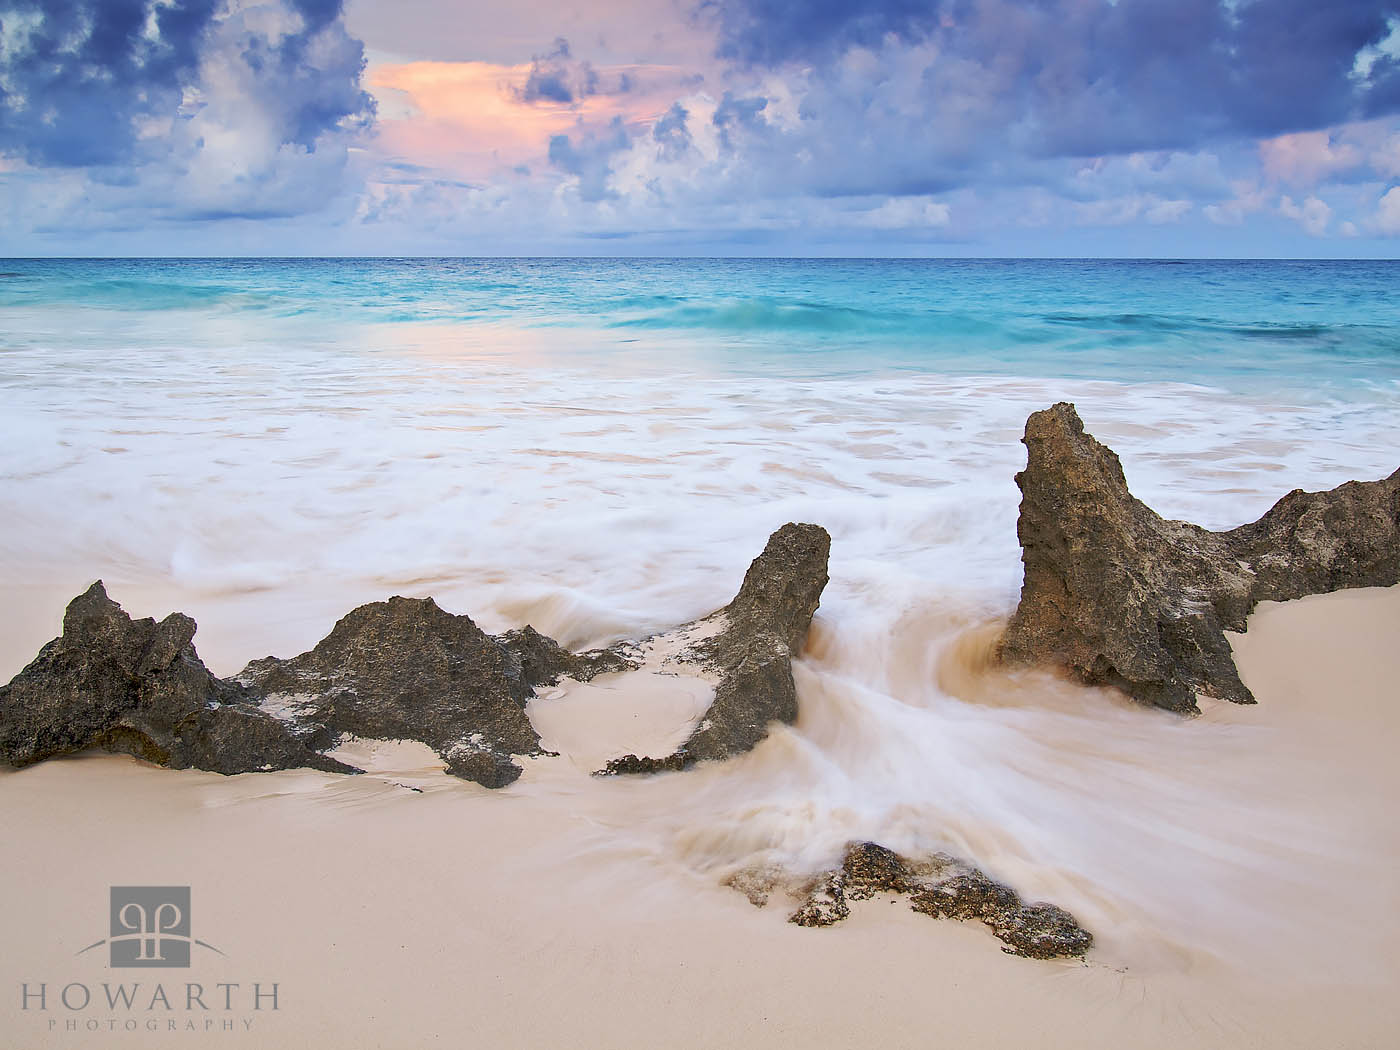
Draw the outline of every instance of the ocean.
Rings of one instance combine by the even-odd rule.
[[[351,606],[395,594],[428,595],[493,631],[528,623],[574,647],[642,636],[705,614],[728,601],[769,533],[788,520],[819,522],[832,533],[831,579],[797,677],[803,716],[731,769],[695,773],[696,793],[627,787],[626,820],[598,801],[597,819],[650,857],[714,876],[756,864],[819,868],[851,838],[873,838],[900,850],[948,850],[1130,942],[1227,952],[1244,926],[1265,958],[1288,940],[1283,903],[1323,895],[1328,866],[1354,846],[1349,828],[1316,826],[1306,797],[1326,776],[1270,783],[1270,733],[1242,724],[1189,723],[1039,679],[994,696],[972,681],[998,622],[1014,609],[1022,577],[1015,531],[1024,417],[1059,400],[1074,400],[1088,430],[1119,453],[1132,491],[1162,514],[1221,529],[1254,519],[1288,491],[1388,475],[1400,462],[1400,262],[716,260],[234,260],[9,260],[0,265],[0,581],[6,678],[56,632],[63,603],[97,577],[135,615],[187,611],[201,623],[196,645],[217,673],[232,674],[251,658],[306,650]]]

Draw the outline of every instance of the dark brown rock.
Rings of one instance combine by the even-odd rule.
[[[1258,520],[1222,534],[1232,555],[1249,565],[1254,575],[1250,602],[1290,600],[1307,595],[1357,587],[1390,586],[1400,582],[1400,469],[1384,480],[1367,482],[1351,481],[1324,492],[1291,491]]]
[[[776,635],[793,654],[801,650],[828,578],[827,569],[830,550],[830,535],[818,525],[787,523],[771,535],[762,553],[752,562],[736,597],[722,611],[729,624],[728,630],[707,644],[716,658],[745,637],[768,634]]]
[[[1015,911],[1020,905],[1019,897],[1013,890],[995,882],[979,871],[973,870],[947,878],[917,892],[911,899],[912,909],[937,918],[993,920]]]
[[[613,774],[675,770],[703,760],[722,760],[748,751],[766,737],[771,722],[793,723],[797,716],[797,701],[790,660],[802,647],[827,580],[830,536],[818,525],[788,523],[771,535],[762,553],[751,563],[738,595],[724,608],[679,631],[709,625],[719,629],[684,652],[673,662],[718,676],[714,699],[695,732],[675,754],[658,759],[629,755],[610,761],[602,773]]]
[[[1039,959],[1083,956],[1092,945],[1093,937],[1065,910],[1047,903],[1024,904],[1014,890],[990,879],[980,871],[970,870],[932,884],[911,896],[912,909],[932,917],[982,921],[1005,944],[1009,953]]]
[[[524,711],[533,693],[531,683],[555,680],[573,664],[584,662],[533,631],[516,633],[507,643],[485,634],[468,616],[449,614],[429,599],[393,598],[354,609],[311,651],[285,661],[271,657],[248,664],[237,680],[294,709],[304,722],[326,727],[331,733],[383,739],[410,739],[426,743],[446,760],[448,772],[492,788],[514,782],[521,772],[510,756],[542,754],[538,738]]]
[[[893,851],[872,842],[859,842],[848,845],[842,866],[845,895],[850,900],[862,900],[871,898],[878,892],[901,894],[913,892],[921,886],[921,880],[901,856]]]
[[[822,872],[808,887],[806,898],[800,907],[789,916],[789,921],[800,926],[817,927],[832,925],[849,917],[850,911],[845,897],[843,874],[839,871]]]
[[[175,612],[158,623],[149,618],[134,620],[108,597],[100,580],[70,603],[65,613],[62,635],[44,647],[34,661],[0,691],[0,757],[17,767],[96,746],[175,768],[198,768],[228,774],[305,766],[329,771],[356,772],[351,768],[313,751],[314,742],[258,708],[259,696],[237,684],[216,678],[201,662],[191,642],[197,626],[190,617]]]
[[[1182,713],[1194,713],[1198,692],[1239,703],[1254,702],[1237,671],[1224,631],[1244,631],[1249,612],[1261,600],[1280,600],[1347,587],[1392,585],[1400,581],[1400,471],[1379,482],[1351,482],[1325,493],[1291,492],[1257,522],[1220,534],[1184,522],[1165,520],[1130,494],[1118,457],[1086,432],[1072,404],[1062,403],[1031,415],[1026,424],[1027,468],[1015,476],[1023,495],[1018,526],[1025,570],[1021,599],[999,647],[1002,658],[1011,663],[1048,663],[1060,666],[1088,684],[1114,686],[1141,701]]]
[[[1045,959],[1083,956],[1093,944],[1093,938],[1069,913],[1058,907],[1047,903],[1035,903],[1020,906],[1010,913],[996,916],[989,922],[996,936],[1008,945],[1010,953],[1034,959]]]
[[[830,926],[850,915],[850,902],[869,899],[878,892],[908,896],[912,909],[932,917],[982,921],[1006,945],[1005,952],[1040,959],[1083,956],[1094,940],[1067,911],[1047,903],[1024,904],[1014,890],[987,877],[984,873],[940,854],[915,861],[870,841],[848,844],[841,868],[820,873],[805,883],[803,904],[789,916],[789,921],[801,926]],[[754,892],[753,880],[733,878],[729,882],[761,907],[777,879],[770,874],[758,884],[761,893]]]
[[[606,650],[577,654],[565,649],[552,639],[538,632],[527,624],[524,628],[510,631],[496,639],[502,647],[515,656],[520,662],[522,679],[533,689],[557,684],[560,679],[566,677],[582,682],[588,681],[599,674],[621,672],[633,666],[617,652]]]

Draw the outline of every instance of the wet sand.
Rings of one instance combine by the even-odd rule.
[[[898,849],[903,826],[933,819],[913,780],[876,818],[858,811],[880,776],[882,737],[856,720],[841,691],[842,643],[820,619],[797,675],[804,714],[744,760],[643,781],[589,779],[585,770],[610,748],[583,718],[561,717],[571,691],[542,701],[541,730],[566,754],[530,762],[520,783],[496,793],[447,778],[426,748],[351,741],[345,753],[371,771],[353,779],[300,771],[232,777],[157,769],[120,756],[88,755],[0,774],[0,819],[7,857],[0,883],[7,951],[0,953],[0,1043],[12,1047],[206,1045],[263,1047],[849,1047],[1373,1048],[1391,1045],[1400,1017],[1393,990],[1400,977],[1400,834],[1396,827],[1400,588],[1346,592],[1261,608],[1233,644],[1258,706],[1207,705],[1203,718],[1184,723],[1040,676],[1006,676],[979,661],[990,629],[971,624],[954,646],[890,662],[896,694],[936,679],[948,745],[964,753],[966,797],[949,798],[949,842],[1031,897],[1044,895],[1077,911],[1101,942],[1084,962],[1037,962],[1009,956],[981,925],[933,921],[886,899],[857,904],[847,923],[816,931],[788,925],[782,900],[759,911],[719,880],[754,857],[825,858],[832,847],[787,843],[874,826]],[[108,970],[103,949],[75,954],[105,934],[110,885],[191,885],[193,933],[224,954],[197,947],[190,970]],[[601,682],[572,694],[629,743],[673,740],[695,715],[695,682]],[[1036,782],[1102,834],[1052,820],[1033,806],[978,805],[978,761],[991,784],[1015,774]],[[849,795],[800,801],[814,757],[873,770]],[[101,983],[164,982],[172,1008],[107,1009]],[[238,984],[231,1010],[185,1010],[185,982]],[[1003,735],[988,737],[986,757],[966,751],[990,725],[1025,728],[1055,762]],[[80,982],[96,997],[89,1010],[66,1010],[59,993]],[[277,1010],[252,1008],[251,983],[277,984]],[[41,981],[48,1010],[19,1008]],[[633,717],[627,707],[651,694],[665,701]]]

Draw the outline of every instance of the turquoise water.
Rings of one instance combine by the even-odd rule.
[[[135,615],[193,614],[200,655],[221,675],[265,654],[288,656],[312,647],[349,608],[393,594],[428,596],[495,632],[528,623],[574,647],[647,636],[727,603],[769,534],[786,521],[816,521],[832,533],[830,579],[795,677],[802,716],[680,806],[642,782],[585,789],[635,791],[652,813],[599,825],[619,849],[710,874],[774,862],[809,871],[835,862],[852,838],[964,856],[1025,893],[1066,905],[1125,959],[1145,950],[1178,961],[1255,944],[1261,961],[1315,957],[1288,943],[1301,915],[1330,927],[1366,922],[1334,892],[1338,879],[1373,886],[1384,873],[1338,873],[1338,857],[1362,856],[1374,829],[1324,826],[1312,817],[1312,787],[1336,780],[1301,756],[1278,775],[1269,726],[1187,723],[1032,679],[1009,698],[970,693],[942,671],[1014,609],[1022,578],[1016,524],[1026,415],[1060,400],[1074,400],[1088,430],[1119,453],[1132,492],[1164,514],[1223,529],[1257,517],[1287,491],[1386,476],[1400,465],[1400,268],[1390,263],[1247,263],[491,260],[9,261],[0,269],[0,680],[19,670],[57,630],[65,602],[98,578]]]
[[[711,366],[728,371],[819,375],[897,369],[947,373],[1193,382],[1235,389],[1393,384],[1400,375],[1400,263],[1315,261],[573,260],[13,260],[0,280],[0,311],[117,311],[160,317],[173,329],[176,315],[234,317],[267,327],[290,320],[364,326],[453,325],[471,337],[501,326],[532,332],[574,352],[701,353]]]

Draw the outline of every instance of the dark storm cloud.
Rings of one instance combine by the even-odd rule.
[[[37,166],[82,167],[145,160],[140,123],[144,118],[171,118],[179,112],[186,89],[196,83],[200,61],[223,19],[217,0],[174,0],[166,5],[147,0],[0,0],[0,32],[6,42],[0,64],[0,151],[18,154]],[[364,58],[358,44],[330,69],[307,61],[316,36],[341,19],[341,0],[289,0],[286,6],[300,16],[300,28],[274,39],[252,29],[243,28],[238,42],[242,60],[262,76],[278,98],[286,140],[312,149],[318,136],[347,117],[368,117],[373,104],[359,86]]]
[[[964,94],[995,94],[995,105],[982,105],[983,115],[1017,128],[1024,148],[1040,153],[1084,153],[1184,145],[1210,137],[1236,135],[1267,136],[1400,111],[1400,72],[1394,59],[1381,55],[1367,79],[1352,75],[1358,52],[1385,38],[1400,8],[1395,0],[1243,0],[1235,5],[1216,0],[1024,0],[873,1],[855,4],[832,0],[708,0],[700,8],[719,28],[719,55],[747,68],[805,64],[820,74],[855,45],[888,57],[892,45],[928,45],[930,57],[922,103],[929,115]]]

